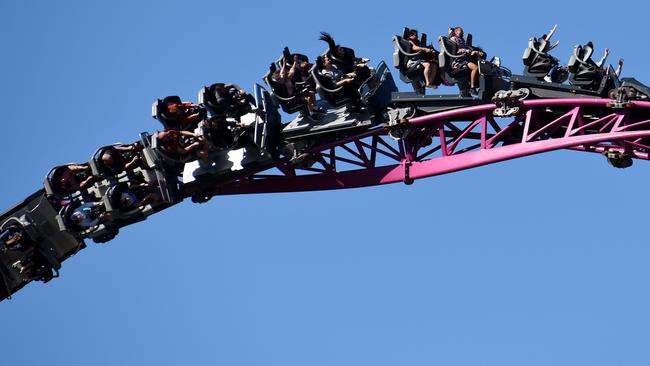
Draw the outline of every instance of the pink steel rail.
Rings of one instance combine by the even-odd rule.
[[[634,158],[648,160],[650,151],[650,102],[635,102],[623,109],[608,108],[609,99],[541,99],[521,102],[518,116],[509,118],[495,118],[492,113],[497,106],[490,104],[470,107],[413,118],[400,125],[411,130],[411,134],[397,142],[388,137],[389,127],[377,127],[364,133],[311,149],[309,153],[315,164],[308,168],[298,169],[286,161],[272,169],[251,175],[245,178],[210,188],[210,194],[235,194],[305,191],[351,188],[401,182],[409,184],[417,179],[444,174],[516,158],[562,149],[601,153],[607,151],[625,152]]]

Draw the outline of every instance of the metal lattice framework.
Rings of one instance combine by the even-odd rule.
[[[632,158],[650,160],[650,102],[617,103],[607,99],[564,98],[528,100],[508,106],[519,112],[510,117],[494,117],[498,106],[491,103],[418,116],[410,119],[392,120],[364,131],[302,150],[299,156],[270,159],[237,171],[235,177],[227,178],[217,174],[202,181],[200,185],[182,184],[180,194],[150,210],[149,215],[172,206],[187,197],[199,198],[200,202],[214,195],[308,191],[351,188],[401,182],[409,184],[418,179],[444,174],[507,160],[560,149],[565,149],[606,154],[613,166],[628,167]],[[71,232],[47,197],[46,189],[37,191],[20,204],[5,213],[3,226],[18,222],[34,242],[21,251],[0,253],[0,301],[8,297],[33,280],[47,281],[57,276],[62,262],[85,247],[84,239],[110,240],[116,235],[118,228],[138,222],[146,217],[142,214],[95,232]],[[152,163],[146,168],[149,178],[154,179],[162,190],[169,167],[150,157],[157,153],[151,147],[144,155]],[[40,257],[36,272],[28,275],[23,266],[36,252]]]
[[[570,149],[595,153],[618,152],[629,154],[633,158],[648,160],[650,149],[650,102],[635,102],[622,109],[609,108],[610,99],[541,99],[521,102],[519,115],[512,118],[496,118],[493,114],[496,105],[488,104],[422,116],[402,121],[397,128],[407,132],[404,138],[396,141],[389,137],[390,127],[384,126],[332,143],[312,148],[306,157],[315,164],[298,170],[287,161],[280,162],[275,169],[257,173],[230,183],[211,187],[208,194],[239,194],[325,190],[361,187],[400,182],[410,184],[416,179],[440,175],[515,158],[561,149]]]

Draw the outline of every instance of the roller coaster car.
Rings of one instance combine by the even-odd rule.
[[[312,118],[305,116],[299,116],[284,127],[282,134],[287,141],[294,141],[306,139],[315,139],[321,142],[334,138],[342,137],[353,131],[364,129],[381,122],[381,118],[376,118],[382,110],[391,103],[391,93],[397,90],[396,86],[389,69],[382,61],[360,87],[354,87],[351,83],[347,86],[336,87],[331,79],[321,74],[317,65],[312,68],[311,73],[316,83],[317,90],[322,99],[318,104],[328,112],[317,118]]]
[[[601,82],[606,75],[604,71],[593,61],[592,56],[594,51],[592,42],[589,42],[585,45],[576,45],[573,51],[573,53],[567,66],[571,75],[570,80],[571,84],[585,89],[592,90],[597,89],[601,86]]]
[[[255,92],[252,105],[251,112],[240,116],[237,121],[231,120],[231,131],[234,135],[230,146],[210,147],[207,163],[197,160],[189,161],[184,165],[182,182],[186,185],[190,183],[198,187],[190,190],[199,190],[204,181],[212,183],[221,179],[232,179],[246,173],[250,169],[256,169],[273,163],[278,154],[277,150],[279,143],[281,126],[281,118],[269,93],[261,86],[256,84],[254,88]],[[200,128],[195,131],[198,136],[205,136],[205,131]],[[200,96],[199,99],[205,102],[204,98]]]
[[[609,96],[610,92],[620,86],[620,82],[613,68],[610,65],[605,71],[594,62],[591,57],[593,53],[593,46],[591,42],[584,46],[579,45],[575,47],[568,65],[570,75],[570,85],[558,83],[547,82],[539,76],[544,69],[542,68],[539,74],[532,76],[522,76],[516,75],[510,78],[512,89],[525,88],[530,90],[531,97],[536,98],[574,98],[578,97],[601,98],[605,98]]]
[[[400,78],[403,82],[411,84],[416,94],[425,95],[425,84],[422,63],[411,67],[407,67],[408,61],[420,54],[416,52],[412,52],[412,47],[406,38],[411,29],[405,27],[401,36],[395,35],[392,39],[394,49],[393,58],[393,66],[399,70]],[[427,45],[427,36],[425,33],[421,33],[421,37],[419,43],[422,45]],[[427,46],[432,48],[432,46]]]
[[[161,122],[165,130],[193,130],[206,115],[206,111],[201,107],[187,103],[183,103],[179,96],[168,96],[161,100],[157,99],[152,106],[152,117]],[[174,115],[170,112],[169,108],[174,106],[179,109],[178,114]],[[194,117],[190,117],[195,114],[198,115]]]
[[[439,57],[439,73],[443,73],[444,80],[449,84],[457,84],[461,94],[445,95],[426,95],[409,92],[392,92],[392,106],[383,118],[390,120],[443,111],[464,107],[482,104],[491,99],[497,91],[510,89],[510,83],[511,71],[496,62],[482,60],[478,61],[479,75],[479,93],[478,98],[471,97],[469,93],[469,85],[470,69],[464,68],[454,71],[451,67],[453,60],[464,56],[457,53],[457,45],[446,37],[439,37],[440,50]],[[472,35],[468,33],[466,42],[471,48]]]
[[[33,194],[24,201],[0,216],[0,299],[7,298],[31,281],[41,281],[46,282],[57,276],[62,262],[86,246],[84,242],[67,233],[58,230],[55,210],[46,198],[43,189]]]
[[[548,53],[544,51],[548,45],[547,39],[534,37],[529,40],[528,46],[525,50],[523,55],[524,71],[524,76],[534,78],[541,81],[546,77],[553,68],[559,65],[559,60]]]

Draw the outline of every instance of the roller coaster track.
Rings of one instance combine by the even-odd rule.
[[[452,110],[404,120],[396,127],[381,126],[360,134],[310,149],[304,159],[313,162],[312,166],[299,169],[287,161],[278,162],[272,174],[267,171],[258,172],[232,182],[208,187],[205,194],[213,195],[309,191],[354,188],[401,182],[409,184],[418,179],[445,174],[512,159],[562,149],[599,153],[620,153],[638,159],[648,160],[650,149],[650,102],[635,102],[622,109],[609,108],[611,101],[606,99],[543,99],[522,101],[519,114],[513,118],[494,118],[495,103]],[[400,130],[404,137],[396,141],[390,137],[391,130]]]
[[[267,164],[241,170],[238,176],[229,180],[203,181],[200,186],[189,184],[182,186],[177,200],[160,208],[164,209],[188,197],[206,199],[218,195],[310,191],[352,188],[402,182],[410,185],[415,180],[454,172],[526,156],[563,149],[605,154],[615,160],[650,159],[650,102],[633,101],[620,108],[612,107],[614,101],[606,99],[567,98],[527,100],[517,102],[518,113],[510,117],[495,117],[496,104],[490,103],[401,119],[372,127],[367,130],[308,148],[296,159],[281,157]],[[52,268],[58,271],[61,262],[85,247],[83,240],[88,236],[76,236],[63,230],[56,233],[55,224],[46,218],[56,216],[56,210],[49,206],[42,190],[0,216],[0,224],[6,223],[25,213],[33,216],[29,219],[36,238],[50,232],[51,242],[64,243],[55,248],[45,247],[39,250],[51,257]],[[14,260],[4,259],[4,267],[0,267],[0,299],[9,297],[29,282],[16,275],[10,265]]]

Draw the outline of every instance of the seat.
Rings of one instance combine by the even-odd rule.
[[[183,125],[179,119],[170,116],[168,110],[168,106],[173,105],[187,105],[187,103],[184,104],[179,96],[172,95],[174,96],[168,96],[163,99],[157,99],[152,106],[152,117],[162,123],[165,130],[175,129],[174,130],[194,130],[198,124],[205,116],[205,111],[195,106],[196,109],[190,113],[199,113],[200,117],[193,120],[188,125]]]
[[[593,61],[592,56],[594,51],[592,42],[589,42],[585,45],[576,45],[568,64],[568,69],[571,74],[570,79],[571,84],[586,89],[594,89],[599,87],[605,74],[602,69]]]
[[[123,172],[125,171],[127,163],[137,157],[139,153],[138,151],[121,151],[117,148],[128,146],[123,144],[118,143],[116,144],[110,145],[99,148],[93,155],[90,165],[93,170],[93,174],[108,178],[115,178]],[[102,158],[105,153],[109,153],[114,163],[109,164],[102,159]]]
[[[229,117],[239,120],[244,115],[251,112],[255,106],[255,102],[253,97],[237,84],[231,84],[215,83],[207,87],[203,87],[199,92],[198,99],[199,103],[205,107],[211,117],[221,117],[225,118]],[[225,105],[219,102],[218,97],[219,99],[217,88],[222,85],[228,92],[236,90],[238,94],[237,98],[244,98],[248,102],[243,105]]]
[[[58,275],[58,271],[61,267],[60,263],[52,253],[52,248],[48,248],[45,242],[39,239],[37,234],[33,229],[29,230],[25,227],[23,221],[16,217],[11,217],[0,226],[0,231],[2,238],[0,242],[0,248],[2,271],[9,276],[22,282],[35,280],[47,282]],[[5,244],[8,239],[17,237],[20,238],[9,247]]]
[[[419,94],[425,94],[423,67],[420,63],[409,68],[407,65],[409,60],[419,55],[419,53],[412,52],[411,44],[405,39],[410,31],[409,27],[404,29],[401,36],[396,35],[392,37],[392,42],[394,50],[393,57],[393,66],[400,71],[400,78],[403,82],[411,84],[415,92]],[[420,44],[426,44],[427,36],[423,32],[421,35]]]
[[[524,76],[529,77],[533,77],[542,80],[554,67],[559,65],[559,61],[548,53],[541,51],[546,48],[548,41],[534,37],[529,39],[528,46],[523,53],[524,72]]]
[[[301,93],[297,92],[289,96],[286,86],[274,80],[272,76],[278,69],[275,62],[269,66],[269,70],[263,77],[263,79],[270,89],[270,94],[276,104],[279,104],[285,113],[292,114],[301,111],[307,111],[307,101],[301,97]],[[307,82],[296,82],[294,88],[295,91],[301,90],[315,90],[315,85],[311,77]]]
[[[452,70],[452,63],[455,59],[459,59],[466,56],[458,54],[458,48],[456,44],[447,37],[441,36],[438,40],[440,45],[439,62],[439,72],[443,73],[447,83],[456,84],[463,96],[469,96],[469,83],[470,71],[466,66],[456,70]],[[471,39],[471,35],[468,35],[466,44],[470,45]]]
[[[316,90],[321,98],[325,100],[333,107],[337,107],[345,105],[356,108],[360,106],[361,98],[360,92],[353,83],[342,86],[336,86],[334,82],[328,77],[321,74],[323,68],[320,56],[316,63],[310,71],[316,85]]]
[[[86,195],[88,189],[78,189],[71,186],[68,188],[62,187],[59,182],[64,174],[75,180],[79,183],[92,177],[91,170],[72,173],[69,167],[71,165],[88,165],[86,164],[81,164],[71,163],[69,164],[57,166],[51,169],[44,181],[44,187],[48,196],[54,196],[63,199],[71,198],[71,197],[79,195]],[[94,178],[90,181],[93,182]]]

